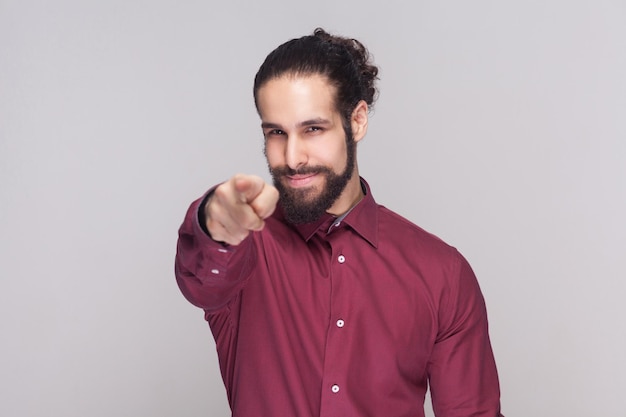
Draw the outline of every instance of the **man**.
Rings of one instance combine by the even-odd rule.
[[[288,416],[395,417],[424,416],[423,401],[429,384],[436,416],[500,417],[498,380],[488,334],[485,306],[475,276],[465,259],[452,247],[375,202],[369,186],[359,175],[355,147],[368,131],[368,113],[375,100],[377,71],[361,42],[338,37],[317,29],[313,35],[291,40],[270,53],[255,77],[254,96],[265,141],[265,153],[274,185],[266,184],[259,176],[235,175],[192,204],[180,230],[176,267],[177,282],[187,299],[204,310],[215,339],[221,371],[234,417],[279,417]]]

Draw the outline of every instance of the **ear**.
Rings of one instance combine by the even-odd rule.
[[[353,135],[354,141],[358,142],[364,137],[367,132],[368,122],[368,111],[369,109],[367,104],[364,100],[360,100],[357,104],[354,109],[351,116],[351,124]]]

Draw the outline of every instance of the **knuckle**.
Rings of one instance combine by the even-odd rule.
[[[219,185],[214,191],[214,197],[220,201],[223,201],[227,199],[229,193],[227,184],[226,183]]]
[[[213,202],[209,203],[205,209],[205,220],[208,226],[210,221],[212,224],[218,223],[223,216],[223,208],[217,202],[211,201]]]

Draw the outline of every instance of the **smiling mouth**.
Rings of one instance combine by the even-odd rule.
[[[290,175],[286,175],[285,177],[289,186],[296,188],[306,187],[311,185],[319,173],[315,172],[313,173],[302,174]]]

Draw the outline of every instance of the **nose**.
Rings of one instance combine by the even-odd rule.
[[[291,169],[295,170],[307,164],[308,158],[306,150],[306,145],[305,141],[301,137],[295,136],[290,136],[287,140],[285,152],[285,162]]]

